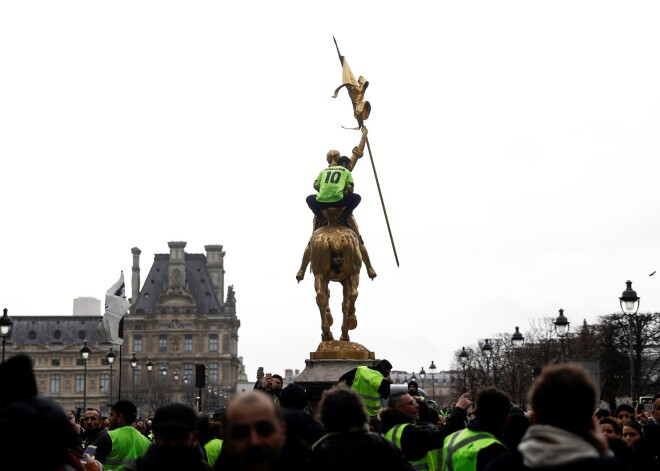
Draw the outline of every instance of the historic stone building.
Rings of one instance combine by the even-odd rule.
[[[101,316],[11,316],[14,323],[11,336],[7,340],[7,356],[24,353],[32,357],[40,393],[58,401],[66,408],[96,407],[107,413],[106,404],[119,398],[130,399],[137,403],[141,414],[150,416],[161,403],[176,401],[194,404],[199,393],[203,409],[208,410],[223,402],[235,389],[237,381],[246,380],[241,358],[237,354],[239,321],[236,315],[236,297],[232,286],[224,287],[224,253],[221,245],[205,245],[206,254],[190,254],[185,252],[186,242],[169,242],[169,254],[157,254],[143,284],[141,284],[140,249],[134,247],[130,282],[132,290],[131,307],[124,319],[123,346],[113,348],[116,358],[112,365],[108,360],[109,344],[104,342],[97,331]],[[80,355],[85,341],[91,351],[86,364]],[[204,365],[205,375],[200,377],[197,365]]]

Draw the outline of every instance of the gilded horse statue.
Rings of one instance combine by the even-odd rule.
[[[331,209],[325,211],[329,224],[316,229],[312,235],[310,241],[311,269],[314,275],[314,286],[316,294],[316,302],[320,312],[322,328],[322,341],[335,340],[330,329],[333,323],[333,319],[329,305],[330,292],[329,285],[331,281],[339,282],[343,288],[341,341],[350,341],[349,330],[355,329],[357,325],[357,318],[355,314],[355,304],[358,294],[359,276],[362,265],[362,259],[358,235],[352,229],[335,223],[337,217],[340,213]]]

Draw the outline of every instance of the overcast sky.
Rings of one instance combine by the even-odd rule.
[[[641,299],[641,312],[660,310],[660,275],[648,276],[660,266],[658,195],[660,140],[660,4],[654,2],[572,1],[545,2],[515,1],[434,2],[228,2],[116,1],[1,2],[0,7],[0,167],[1,226],[0,303],[12,315],[71,315],[74,297],[91,296],[101,299],[124,269],[130,297],[131,247],[142,249],[143,282],[155,253],[168,253],[168,241],[187,241],[187,253],[204,253],[205,244],[223,244],[225,252],[225,286],[234,285],[240,321],[239,350],[252,380],[258,366],[280,373],[286,368],[301,369],[320,341],[320,320],[310,273],[299,285],[294,278],[311,231],[312,214],[304,202],[330,148],[349,154],[360,132],[341,128],[355,125],[347,92],[331,97],[342,78],[333,35],[355,74],[371,81],[365,97],[373,107],[367,124],[373,157],[400,265],[396,263],[369,157],[362,158],[353,175],[362,201],[355,214],[378,277],[371,282],[363,269],[356,306],[359,325],[350,337],[401,370],[416,371],[434,361],[439,369],[449,369],[459,349],[520,327],[524,334],[532,321],[565,313],[573,328],[619,310],[618,298],[630,278]],[[341,286],[331,284],[331,308],[339,320]]]

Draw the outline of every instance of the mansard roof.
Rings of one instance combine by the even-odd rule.
[[[103,316],[71,316],[13,316],[12,320],[14,321],[11,334],[7,339],[8,344],[22,345],[32,343],[43,345],[59,345],[66,346],[74,344],[82,344],[83,340],[87,340],[89,345],[107,344],[98,333],[97,328]]]
[[[185,253],[185,277],[186,281],[185,292],[193,298],[196,305],[196,312],[202,314],[216,314],[225,313],[225,307],[214,291],[212,280],[206,266],[207,257],[203,254],[191,254]],[[169,254],[155,254],[154,262],[147,276],[144,280],[137,302],[131,308],[131,313],[154,315],[161,295],[167,291],[168,285],[168,268],[170,259]]]

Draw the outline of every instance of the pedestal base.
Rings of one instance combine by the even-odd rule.
[[[313,358],[305,361],[306,365],[305,369],[299,374],[294,382],[304,387],[313,410],[316,412],[323,391],[337,384],[339,377],[351,370],[360,366],[369,366],[374,365],[373,352],[367,352],[372,354],[371,358],[356,359],[354,358],[323,358],[319,359]]]

